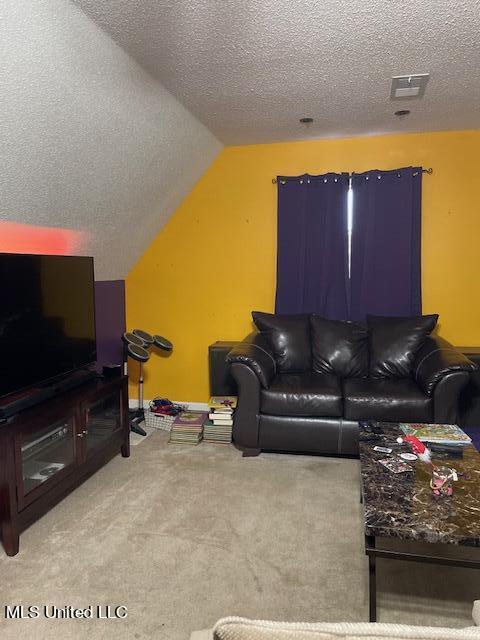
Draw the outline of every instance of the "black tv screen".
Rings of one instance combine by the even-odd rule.
[[[0,254],[0,397],[31,387],[36,386],[95,362],[96,352],[93,257],[8,254]]]

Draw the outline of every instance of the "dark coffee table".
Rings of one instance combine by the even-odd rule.
[[[385,435],[377,442],[360,441],[360,457],[362,484],[361,489],[365,515],[365,551],[369,559],[370,622],[376,621],[376,558],[384,558],[442,564],[480,569],[480,553],[477,561],[436,555],[425,555],[380,548],[377,538],[387,538],[400,540],[480,547],[480,455],[473,446],[464,447],[463,458],[431,456],[436,464],[455,468],[459,473],[464,473],[454,485],[454,493],[452,497],[435,498],[430,490],[431,467],[419,461],[411,463],[415,471],[395,475],[377,461],[388,456],[373,450],[375,445],[392,447],[397,453],[410,451],[409,446],[396,444],[396,439],[400,433],[398,424],[380,423]]]

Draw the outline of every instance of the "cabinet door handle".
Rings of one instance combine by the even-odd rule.
[[[79,433],[78,432],[77,437],[82,438],[84,437],[84,433],[82,432],[83,433]]]
[[[88,433],[88,429],[87,431],[86,429],[82,431],[83,436],[84,435],[87,435]]]

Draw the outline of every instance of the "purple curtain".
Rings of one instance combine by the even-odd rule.
[[[346,319],[348,310],[347,303],[347,214],[348,174],[329,173],[321,176],[278,177],[278,224],[276,313],[289,314],[314,312],[331,319]]]
[[[351,320],[364,320],[367,314],[394,316],[420,315],[422,310],[421,303],[421,197],[422,167],[408,167],[391,171],[374,170],[352,176],[353,202],[353,221],[351,245],[350,316]]]

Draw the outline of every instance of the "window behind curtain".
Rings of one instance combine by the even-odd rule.
[[[420,167],[409,167],[391,171],[374,170],[360,174],[325,174],[320,176],[278,177],[278,235],[276,313],[317,313],[331,319],[363,320],[367,314],[384,315],[421,315],[421,262],[420,258],[421,216],[421,191],[422,171]]]

